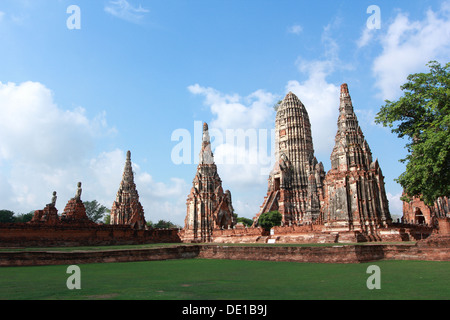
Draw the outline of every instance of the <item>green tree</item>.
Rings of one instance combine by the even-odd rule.
[[[248,218],[242,217],[237,217],[237,223],[241,222],[242,223],[246,226],[249,227],[251,227],[253,223],[253,220]]]
[[[15,222],[14,213],[13,211],[7,210],[0,210],[0,223],[11,223]]]
[[[400,87],[405,94],[396,101],[385,100],[386,104],[382,106],[376,117],[375,122],[391,128],[392,132],[397,134],[399,138],[408,138],[406,148],[408,152],[406,158],[399,160],[406,165],[406,169],[396,180],[401,185],[408,196],[419,196],[429,205],[433,204],[439,196],[450,196],[450,136],[448,132],[450,123],[450,62],[443,67],[437,61],[431,61],[426,65],[430,68],[430,72],[412,74],[407,77],[408,82]]]
[[[34,215],[34,211],[32,211],[26,214],[20,214],[15,217],[15,222],[24,223],[31,221]]]
[[[268,231],[273,227],[282,225],[281,224],[282,219],[282,215],[277,211],[272,211],[270,212],[262,213],[259,218],[258,221],[259,226]]]
[[[106,209],[106,213],[103,219],[103,223],[107,225],[109,225],[111,220],[111,213],[110,215],[111,210],[110,209]]]
[[[176,228],[180,227],[176,225],[169,221],[161,220],[159,220],[158,223],[152,225],[152,227],[157,229],[168,228]]]
[[[89,219],[94,222],[97,223],[101,220],[107,211],[106,207],[100,204],[95,200],[91,201],[84,201],[83,203],[86,209],[86,214]]]

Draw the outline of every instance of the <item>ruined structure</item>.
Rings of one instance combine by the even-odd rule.
[[[449,201],[448,197],[439,197],[436,201],[433,206],[429,206],[424,203],[419,197],[412,197],[411,201],[408,202],[404,201],[403,204],[403,214],[402,221],[406,223],[418,224],[435,225],[437,220],[435,219],[450,217],[450,210]]]
[[[45,208],[42,210],[36,210],[30,223],[39,223],[51,225],[55,225],[59,223],[60,221],[58,214],[58,211],[55,206],[56,205],[57,195],[56,191],[54,191],[53,194],[51,203],[47,204]]]
[[[338,129],[335,139],[335,144],[331,156],[331,170],[327,173],[324,183],[324,202],[323,211],[325,224],[330,227],[341,227],[345,230],[359,230],[369,234],[374,234],[378,227],[386,227],[391,221],[384,185],[384,178],[377,160],[373,161],[371,151],[359,125],[353,107],[347,84],[343,84],[341,88],[338,124]]]
[[[63,223],[67,223],[81,225],[95,225],[95,223],[88,218],[85,207],[81,199],[82,189],[82,183],[78,181],[75,197],[69,200],[64,209],[63,213],[61,214],[60,221]]]
[[[128,150],[122,180],[114,202],[112,206],[110,224],[113,225],[129,225],[137,229],[146,229],[146,224],[143,207],[139,201],[139,197],[134,180],[134,176],[132,168],[131,154]]]
[[[187,214],[185,220],[184,241],[195,242],[207,242],[211,241],[211,236],[214,229],[225,229],[232,228],[236,223],[232,208],[231,194],[229,190],[223,191],[222,186],[222,182],[218,174],[211,147],[208,126],[205,122],[203,126],[202,147],[199,156],[199,162],[195,176],[193,180],[193,186],[187,200]]]
[[[277,111],[275,123],[275,165],[269,176],[267,194],[258,214],[254,219],[256,226],[259,216],[263,213],[278,210],[282,215],[282,225],[300,224],[318,222],[320,218],[320,210],[323,199],[322,187],[325,174],[322,163],[318,162],[314,155],[314,151],[309,117],[305,107],[299,99],[290,91],[279,106]]]
[[[289,92],[278,107],[275,124],[275,157],[276,163],[269,177],[268,191],[260,211],[254,219],[256,227],[258,217],[265,212],[277,210],[283,215],[282,226],[318,225],[310,228],[312,233],[319,231],[323,235],[327,232],[359,232],[376,238],[378,229],[388,226],[391,221],[384,185],[384,178],[377,160],[373,161],[371,151],[359,125],[353,107],[347,84],[341,86],[338,126],[335,143],[331,156],[331,169],[326,175],[322,164],[315,159],[309,119],[305,107],[293,93]]]

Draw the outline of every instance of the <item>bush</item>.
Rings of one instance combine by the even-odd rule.
[[[272,227],[281,225],[282,217],[282,215],[277,211],[270,211],[272,212],[267,212],[260,215],[258,222],[259,226],[260,226],[266,230],[269,231]]]

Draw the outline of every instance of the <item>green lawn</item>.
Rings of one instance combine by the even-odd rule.
[[[288,262],[217,260],[190,259],[188,260],[176,260],[122,263],[89,264],[81,265],[81,290],[69,290],[66,286],[66,280],[70,275],[66,273],[67,266],[48,266],[0,268],[0,299],[165,299],[170,300],[257,299],[280,300],[323,299],[450,299],[450,262],[400,261],[381,261],[374,263],[352,264],[319,264]],[[366,272],[369,265],[378,265],[381,270],[381,289],[368,290],[366,283],[369,276]]]

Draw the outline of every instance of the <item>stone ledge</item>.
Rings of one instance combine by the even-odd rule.
[[[282,261],[316,263],[360,263],[385,260],[414,260],[437,261],[450,261],[450,246],[446,244],[444,251],[442,246],[434,246],[430,244],[426,246],[400,244],[402,245],[341,245],[321,247],[285,246],[234,246],[212,245],[184,245],[162,248],[90,251],[75,251],[71,252],[49,251],[19,252],[0,252],[0,266],[6,267],[11,266],[59,265],[68,264],[103,263],[145,261],[175,259],[190,259],[195,258],[214,259],[249,260],[270,261]]]

